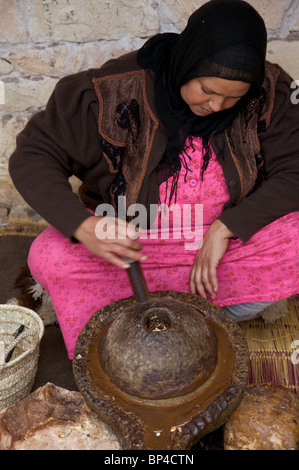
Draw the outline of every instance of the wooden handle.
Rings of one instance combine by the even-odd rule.
[[[146,302],[149,298],[149,293],[145,279],[139,262],[127,258],[123,259],[131,265],[127,270],[133,291],[138,302],[142,303]]]

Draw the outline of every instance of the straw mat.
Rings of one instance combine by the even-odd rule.
[[[270,382],[279,384],[294,391],[299,397],[299,297],[293,296],[288,301],[289,314],[282,318],[268,325],[261,319],[244,322],[239,324],[243,331],[248,343],[250,359],[250,367],[249,384],[255,384],[268,383]]]

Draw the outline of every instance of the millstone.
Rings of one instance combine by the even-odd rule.
[[[213,371],[217,362],[217,344],[216,335],[207,321],[199,312],[190,305],[174,299],[153,299],[143,303],[133,305],[111,323],[101,338],[99,346],[99,355],[102,366],[112,382],[125,392],[143,398],[153,399],[170,398],[186,394],[192,391],[206,381]]]
[[[246,339],[240,327],[226,315],[222,309],[196,295],[171,291],[150,293],[148,301],[140,305],[134,297],[115,302],[97,311],[82,330],[77,341],[73,362],[73,372],[78,387],[86,402],[118,436],[124,449],[137,450],[188,450],[202,437],[223,425],[240,402],[248,382],[249,356]]]

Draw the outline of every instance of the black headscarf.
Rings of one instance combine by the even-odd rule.
[[[264,21],[254,8],[243,0],[211,0],[194,12],[189,19],[187,26],[181,34],[171,33],[158,34],[147,41],[138,53],[138,62],[144,68],[149,68],[155,72],[155,83],[156,105],[159,116],[166,126],[168,137],[168,145],[162,163],[164,167],[164,180],[171,174],[176,175],[174,186],[175,187],[182,162],[179,154],[184,151],[186,137],[202,136],[205,150],[204,165],[206,169],[210,156],[209,137],[213,131],[220,131],[229,127],[234,117],[252,96],[259,97],[261,93],[261,87],[264,79],[267,33]],[[251,84],[250,91],[231,108],[203,117],[195,115],[181,97],[180,90],[183,84],[199,76],[214,76],[230,80],[244,81]],[[184,159],[184,164],[187,169],[187,164]],[[174,187],[171,192],[171,199]]]

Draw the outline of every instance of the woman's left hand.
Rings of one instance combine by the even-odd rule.
[[[218,290],[217,272],[217,268],[228,247],[229,239],[235,235],[217,218],[211,225],[204,237],[202,246],[198,251],[195,257],[194,263],[190,275],[190,289],[194,295],[197,291],[203,298],[207,299],[207,292],[214,299]]]

